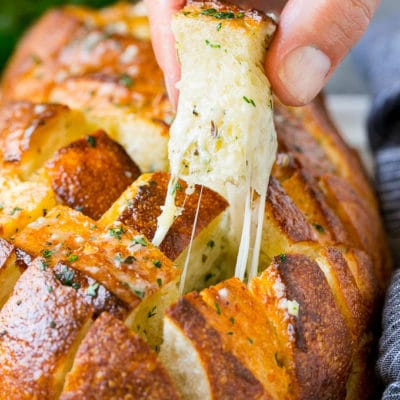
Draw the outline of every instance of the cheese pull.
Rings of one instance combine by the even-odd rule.
[[[177,214],[174,185],[178,178],[184,179],[189,185],[198,184],[209,187],[225,197],[230,204],[230,223],[232,247],[237,247],[240,241],[236,270],[238,278],[244,279],[247,266],[251,264],[250,277],[257,273],[263,218],[262,206],[258,212],[257,204],[264,202],[271,168],[275,158],[277,143],[272,117],[272,94],[263,67],[269,40],[275,29],[274,21],[263,14],[253,11],[247,11],[217,2],[190,2],[187,6],[173,17],[173,27],[178,55],[181,64],[182,76],[178,86],[180,94],[176,117],[170,131],[169,154],[171,180],[163,211],[158,220],[158,228],[153,242],[157,245],[162,241]]]

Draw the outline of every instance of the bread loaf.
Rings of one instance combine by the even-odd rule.
[[[75,6],[49,11],[25,35],[5,70],[1,84],[0,130],[0,399],[227,399],[334,399],[359,400],[376,398],[372,359],[381,300],[390,272],[391,262],[376,200],[358,157],[343,141],[325,109],[322,96],[306,107],[288,108],[274,98],[274,119],[278,140],[278,151],[264,201],[261,192],[253,200],[263,218],[261,248],[256,275],[242,281],[233,277],[238,246],[231,234],[231,226],[243,220],[219,182],[176,180],[169,190],[168,148],[169,128],[174,117],[151,46],[144,4],[119,3],[109,8],[96,11]],[[190,2],[177,16],[176,34],[187,43],[179,49],[192,78],[181,83],[185,102],[202,101],[186,121],[190,129],[206,105],[205,84],[195,73],[215,51],[234,52],[243,29],[254,34],[239,52],[244,66],[257,64],[249,42],[261,49],[272,22],[262,14],[218,2]],[[261,63],[255,75],[253,70],[238,83],[240,104],[230,108],[229,121],[220,116],[218,128],[245,124],[249,107],[256,130],[265,116],[256,117],[252,106],[267,100],[249,82],[262,71]],[[168,190],[173,191],[178,214],[158,249],[151,244]],[[221,69],[208,71],[214,75],[215,92],[223,94],[229,72],[223,69],[228,57],[220,58]],[[202,63],[190,65],[191,39]],[[188,268],[180,296],[177,289],[187,258]],[[217,37],[223,30],[223,49]],[[247,165],[236,165],[243,172]]]

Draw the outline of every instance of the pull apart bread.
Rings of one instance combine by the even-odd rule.
[[[1,85],[0,132],[0,399],[194,399],[355,400],[376,398],[373,370],[375,340],[382,297],[390,273],[391,263],[376,201],[358,157],[343,141],[327,113],[321,98],[299,109],[284,106],[272,97],[263,69],[264,56],[277,23],[261,12],[240,9],[225,2],[190,2],[174,18],[173,25],[182,72],[178,110],[169,134],[174,115],[164,89],[163,77],[152,52],[144,4],[120,4],[97,11],[75,6],[49,11],[25,35],[5,70]]]

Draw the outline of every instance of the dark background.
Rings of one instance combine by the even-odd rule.
[[[22,33],[27,29],[34,19],[40,16],[44,11],[53,6],[59,6],[63,4],[71,4],[86,5],[92,7],[100,7],[105,6],[114,2],[113,0],[0,0],[0,70],[1,70],[9,56],[16,42]]]

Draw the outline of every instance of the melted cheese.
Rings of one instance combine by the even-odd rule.
[[[176,14],[173,25],[182,72],[182,77],[179,84],[180,94],[177,114],[170,131],[169,152],[171,175],[170,187],[162,213],[158,220],[158,227],[153,243],[159,244],[167,232],[176,214],[173,186],[178,177],[192,184],[200,184],[211,188],[226,198],[230,204],[231,244],[238,250],[236,276],[243,280],[248,267],[250,277],[257,274],[264,212],[264,206],[270,172],[275,158],[277,146],[272,114],[272,96],[263,66],[267,42],[275,27],[269,20],[253,21],[249,16],[225,20],[186,11]]]

